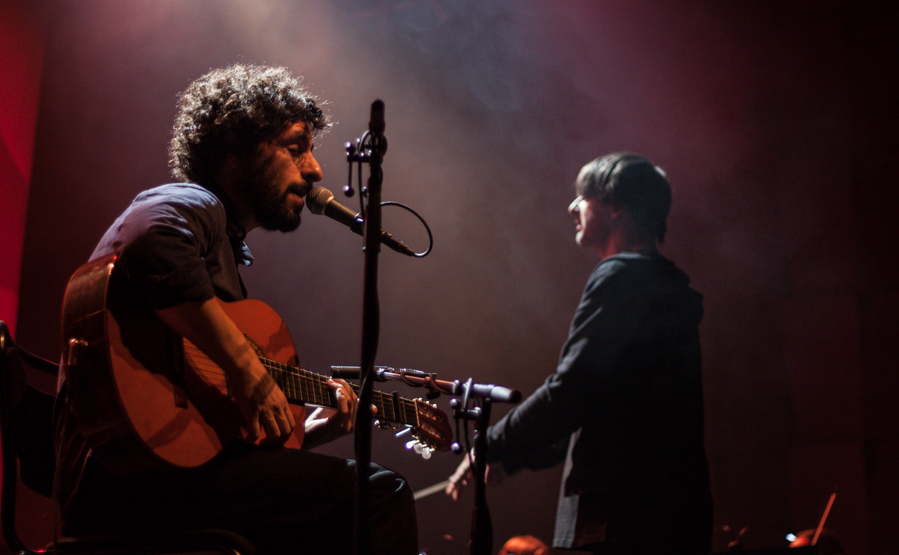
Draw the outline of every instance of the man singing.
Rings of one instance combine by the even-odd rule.
[[[357,402],[353,389],[343,380],[328,380],[337,410],[315,412],[303,421],[297,421],[284,394],[261,363],[252,345],[218,302],[240,301],[247,296],[237,268],[253,261],[243,238],[254,228],[287,232],[298,228],[305,196],[323,173],[313,154],[315,134],[330,125],[317,102],[286,69],[252,65],[236,65],[213,71],[194,81],[180,96],[169,153],[172,172],[177,182],[142,192],[108,230],[92,254],[92,260],[116,253],[115,277],[130,294],[131,303],[146,310],[196,346],[224,372],[247,440],[228,445],[211,461],[196,468],[163,468],[124,473],[99,458],[86,440],[69,397],[75,387],[62,369],[57,406],[59,493],[63,529],[66,534],[155,533],[204,528],[229,529],[250,538],[263,554],[352,552],[356,462],[322,455],[307,450],[352,431]],[[372,552],[411,555],[417,553],[417,531],[412,493],[403,477],[375,465],[369,482]],[[302,450],[280,447],[299,425],[306,431]]]

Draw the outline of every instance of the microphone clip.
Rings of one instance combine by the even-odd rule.
[[[349,174],[347,183],[344,187],[344,192],[347,197],[352,197],[355,193],[353,185],[353,165],[358,164],[360,194],[366,195],[367,190],[362,184],[362,164],[380,165],[382,157],[386,154],[388,144],[383,132],[376,136],[370,131],[365,131],[361,137],[356,139],[355,143],[348,141],[345,145],[349,167]]]

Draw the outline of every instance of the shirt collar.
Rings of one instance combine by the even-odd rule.
[[[246,266],[252,265],[254,259],[248,247],[244,241],[247,234],[245,226],[236,206],[225,192],[215,184],[203,185],[218,198],[225,208],[226,214],[226,233],[229,239],[234,256],[237,263]]]

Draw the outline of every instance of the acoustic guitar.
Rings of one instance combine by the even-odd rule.
[[[63,368],[69,388],[69,399],[86,442],[103,461],[116,471],[124,473],[166,465],[189,468],[205,464],[233,442],[244,441],[247,433],[239,409],[230,394],[225,373],[194,344],[174,334],[154,313],[135,300],[116,268],[114,254],[85,264],[73,275],[66,289],[63,311],[63,329],[67,352]],[[336,402],[324,376],[300,368],[297,352],[285,323],[271,307],[258,299],[221,303],[224,310],[251,342],[262,362],[290,402],[298,425],[285,447],[301,448],[306,405],[336,408]],[[381,424],[409,428],[417,440],[432,451],[450,448],[452,431],[445,413],[426,402],[373,391],[373,403],[377,409],[376,417]]]

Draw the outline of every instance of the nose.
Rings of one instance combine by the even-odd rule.
[[[572,201],[568,207],[568,212],[572,215],[576,215],[579,211],[578,204],[584,199],[580,194]]]
[[[300,169],[301,174],[305,181],[309,183],[315,183],[321,181],[323,178],[323,172],[319,164],[311,152],[306,156],[304,157],[303,164]]]

